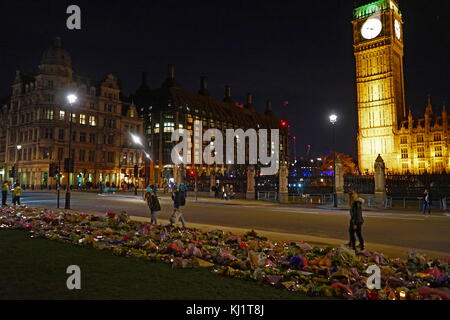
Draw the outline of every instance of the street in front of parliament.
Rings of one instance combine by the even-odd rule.
[[[211,198],[195,198],[189,194],[186,206],[183,210],[188,226],[207,230],[220,229],[226,231],[243,232],[253,229],[276,241],[305,241],[313,244],[338,246],[348,242],[348,228],[349,214],[348,210],[294,205],[281,205],[277,203],[242,200],[222,200]],[[367,242],[367,249],[371,251],[379,251],[391,256],[405,257],[408,250],[414,249],[432,256],[450,256],[450,217],[443,214],[438,208],[434,208],[432,216],[423,215],[417,211],[375,210],[363,210],[365,222],[363,231]],[[150,214],[147,206],[140,196],[135,196],[131,194],[99,195],[95,193],[73,192],[72,209],[95,214],[104,214],[109,211],[118,213],[124,210],[136,219],[150,221]],[[30,206],[51,209],[56,208],[56,193],[52,191],[24,192],[22,204]],[[159,223],[166,223],[172,211],[171,201],[168,195],[160,194],[162,210],[158,215]],[[60,207],[64,208],[63,198]]]

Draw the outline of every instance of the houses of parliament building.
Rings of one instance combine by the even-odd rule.
[[[388,172],[417,174],[430,173],[441,173],[450,169],[449,158],[449,143],[450,139],[448,125],[449,120],[445,106],[439,107],[433,106],[429,96],[425,108],[424,116],[420,118],[414,118],[411,111],[406,109],[404,81],[404,66],[403,62],[404,46],[403,20],[397,0],[381,0],[369,2],[361,0],[354,10],[353,29],[356,66],[357,99],[358,119],[358,132],[357,136],[359,169],[363,173],[370,173],[374,171],[374,163],[379,154],[383,158]]]

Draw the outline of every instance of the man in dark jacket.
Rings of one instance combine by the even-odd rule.
[[[428,214],[431,215],[431,213],[432,199],[430,194],[428,190],[426,190],[424,191],[423,208],[423,214],[426,214],[426,211],[428,211]]]
[[[155,213],[161,210],[161,207],[158,199],[156,195],[151,192],[147,192],[145,196],[145,197],[147,200],[147,204],[150,210],[151,218],[151,224],[157,224],[157,220],[156,215]]]
[[[7,181],[4,181],[3,185],[2,183],[2,206],[6,206],[8,190],[9,190],[9,185]]]
[[[356,192],[351,192],[349,196],[350,212],[350,218],[349,231],[350,241],[348,245],[356,251],[356,242],[355,233],[358,238],[360,250],[364,250],[364,240],[362,234],[362,227],[364,220],[362,214],[362,206],[364,202],[364,199],[360,198]]]
[[[185,205],[186,200],[185,199],[185,195],[183,191],[178,190],[178,188],[174,187],[172,195],[172,199],[174,204],[174,208],[173,213],[170,218],[170,224],[174,225],[172,224],[176,223],[179,219],[181,222],[183,227],[185,227],[185,222],[182,211],[181,212],[181,207]]]

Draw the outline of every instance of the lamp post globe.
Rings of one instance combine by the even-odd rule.
[[[330,123],[334,125],[337,121],[338,117],[336,114],[333,114],[329,116],[329,119]]]

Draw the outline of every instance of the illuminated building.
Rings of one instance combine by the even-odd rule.
[[[200,83],[200,90],[196,92],[191,92],[182,88],[176,81],[174,67],[169,65],[167,78],[159,88],[151,89],[147,83],[146,75],[144,72],[142,82],[133,97],[135,102],[142,107],[141,112],[144,118],[145,130],[151,155],[150,181],[161,184],[175,177],[177,168],[173,163],[171,157],[171,151],[174,145],[171,141],[172,132],[176,129],[181,128],[187,129],[193,138],[189,157],[195,158],[196,147],[202,150],[210,143],[196,140],[197,134],[194,135],[194,121],[201,121],[203,133],[210,128],[220,129],[225,137],[225,129],[275,129],[280,129],[280,163],[287,161],[288,153],[288,125],[286,121],[278,120],[272,110],[272,103],[268,100],[265,113],[258,113],[255,109],[252,95],[248,93],[246,104],[239,104],[232,98],[231,87],[226,86],[224,99],[220,101],[210,96],[206,78],[202,77]],[[216,173],[225,174],[231,167],[236,168],[240,166],[224,164],[209,165],[185,165],[189,173],[194,168],[199,176],[209,176]],[[239,167],[245,176],[245,165]],[[248,150],[248,138],[246,142]]]
[[[109,73],[102,81],[94,82],[75,74],[71,65],[71,56],[61,45],[61,41],[58,37],[53,44],[44,51],[37,74],[31,75],[18,71],[13,84],[11,96],[0,105],[0,175],[3,171],[2,178],[18,181],[25,186],[39,188],[46,188],[57,183],[56,179],[50,171],[50,163],[56,163],[64,170],[64,159],[69,157],[69,138],[72,139],[72,151],[75,173],[70,176],[70,184],[82,185],[90,183],[94,185],[100,182],[118,185],[134,172],[135,165],[142,165],[142,151],[130,141],[130,132],[143,135],[143,123],[134,104],[121,94],[118,79]],[[78,101],[70,108],[66,98],[69,93],[77,95]],[[69,113],[72,117],[72,137],[69,137]],[[69,175],[63,172],[62,184],[67,185]],[[19,174],[13,178],[10,174],[14,166]],[[137,179],[131,179],[134,184]]]
[[[396,0],[378,0],[359,6],[354,11],[353,29],[354,39],[354,51],[356,63],[357,100],[358,114],[358,161],[361,172],[373,172],[375,160],[380,153],[384,160],[388,171],[399,173],[421,173],[428,172],[440,173],[445,169],[449,169],[448,136],[448,116],[444,106],[441,115],[434,115],[430,99],[426,107],[424,119],[413,119],[411,111],[407,112],[405,100],[403,54],[404,49],[403,19]]]

